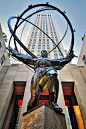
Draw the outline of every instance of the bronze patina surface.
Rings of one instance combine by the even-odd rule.
[[[74,54],[73,53],[69,55],[65,58],[59,59],[48,59],[47,56],[47,52],[46,50],[42,50],[41,53],[41,58],[32,58],[34,57],[24,55],[18,52],[10,47],[8,48],[11,53],[12,51],[12,55],[18,59],[18,60],[22,61],[26,64],[29,64],[34,66],[35,70],[35,72],[32,78],[31,83],[31,98],[28,103],[27,110],[28,110],[38,105],[38,101],[40,96],[40,93],[46,89],[47,88],[48,88],[49,94],[49,101],[50,105],[51,105],[56,109],[61,112],[62,110],[57,104],[58,93],[59,87],[59,82],[57,76],[57,71],[55,70],[59,70],[61,69],[68,63],[69,63],[74,56]]]

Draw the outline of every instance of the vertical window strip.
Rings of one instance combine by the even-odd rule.
[[[2,65],[4,63],[5,59],[4,53],[0,60],[0,64]]]
[[[2,46],[0,41],[0,43],[0,49]]]

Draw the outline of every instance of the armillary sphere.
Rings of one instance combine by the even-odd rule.
[[[21,26],[23,22],[29,23],[35,26],[36,27],[46,35],[55,45],[55,47],[51,50],[48,52],[48,54],[52,51],[57,47],[59,50],[62,56],[63,56],[62,52],[61,51],[58,46],[59,46],[59,45],[65,36],[67,32],[68,26],[67,27],[66,31],[63,37],[59,43],[57,44],[50,38],[52,37],[50,37],[41,29],[37,26],[31,22],[29,21],[29,17],[30,18],[34,15],[40,12],[48,10],[54,10],[58,12],[64,17],[67,22],[67,24],[68,24],[71,31],[70,30],[71,34],[71,40],[70,47],[68,53],[68,55],[67,56],[72,53],[73,53],[74,39],[74,31],[70,21],[66,15],[65,10],[64,12],[62,11],[58,8],[52,5],[51,5],[47,2],[46,4],[42,4],[30,5],[17,17],[18,16],[13,16],[9,18],[8,22],[8,26],[11,33],[12,34],[9,41],[9,45],[10,47],[10,43],[13,36],[14,40],[14,42],[15,50],[18,51],[18,49],[16,43],[18,43],[28,54],[34,58],[39,58],[37,57],[31,52],[30,53],[30,49],[29,51],[27,47],[26,49],[26,47],[22,42],[17,36],[16,33],[17,29]],[[15,24],[14,30],[12,29],[11,24],[11,20],[13,19],[17,19],[16,23]],[[38,10],[34,11],[34,13],[32,13],[29,15],[25,17],[25,14],[31,10],[34,9],[36,9],[39,8]],[[31,68],[33,67],[29,65]]]

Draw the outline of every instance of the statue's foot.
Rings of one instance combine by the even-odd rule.
[[[34,99],[30,99],[27,106],[27,111],[31,109],[32,107],[33,109]]]
[[[58,112],[62,112],[63,111],[62,108],[60,108],[57,104],[57,103],[52,102],[52,107]]]
[[[33,97],[33,98],[29,100],[27,107],[27,111],[38,105],[38,100],[37,99]]]
[[[27,111],[31,109],[33,108],[29,106],[27,106],[27,107]]]

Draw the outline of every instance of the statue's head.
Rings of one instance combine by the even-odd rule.
[[[41,50],[41,57],[43,57],[47,58],[48,56],[48,55],[46,50]]]

